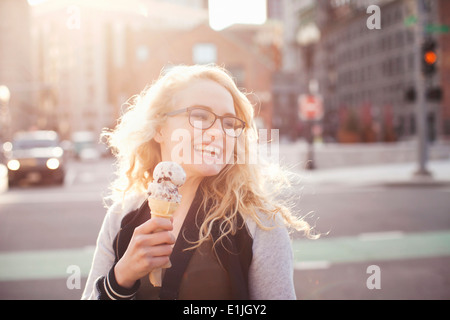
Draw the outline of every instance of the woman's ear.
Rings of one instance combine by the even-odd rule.
[[[161,127],[160,126],[156,129],[156,133],[154,137],[154,140],[159,143],[162,143],[163,139],[163,132]]]

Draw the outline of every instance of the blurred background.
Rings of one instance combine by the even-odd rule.
[[[102,200],[113,177],[113,158],[99,138],[102,128],[114,128],[127,100],[157,79],[162,70],[178,64],[220,64],[230,71],[239,87],[245,89],[256,108],[256,120],[259,128],[271,130],[280,163],[300,176],[295,190],[298,214],[313,212],[308,219],[325,236],[315,241],[306,240],[299,234],[293,234],[296,291],[299,299],[450,299],[450,103],[450,1],[445,0],[128,0],[0,0],[0,253],[0,299],[79,299],[90,265],[97,235],[105,213]]]

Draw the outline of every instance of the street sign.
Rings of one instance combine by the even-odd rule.
[[[308,94],[304,94],[299,96],[298,101],[299,115],[302,120],[306,121],[321,120],[323,116],[324,112],[323,107],[323,100],[321,96]]]
[[[407,17],[404,20],[404,24],[407,28],[408,27],[415,25],[417,22],[417,16],[411,15]]]
[[[450,26],[446,25],[428,24],[425,27],[425,31],[428,33],[436,33],[445,34],[450,32]]]
[[[446,34],[450,32],[450,27],[449,25],[431,24],[426,24],[423,30],[427,33],[431,33]],[[403,24],[407,27],[411,27],[417,24],[418,20],[417,16],[411,15],[404,19]]]

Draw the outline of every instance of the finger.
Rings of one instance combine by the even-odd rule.
[[[159,257],[170,256],[173,250],[171,245],[159,245],[157,246],[149,247],[148,252],[152,257]]]
[[[151,258],[151,262],[149,262],[148,267],[149,271],[154,270],[152,269],[162,268],[167,265],[170,261],[169,256],[161,256],[159,257],[155,257]]]
[[[139,234],[149,234],[154,232],[157,230],[169,231],[173,230],[173,224],[171,220],[169,219],[157,217],[153,217],[142,224],[135,229],[135,232]]]
[[[140,234],[134,235],[134,241],[133,241],[137,247],[149,247],[156,246],[164,244],[173,245],[175,242],[175,238],[171,232],[167,231],[160,231],[149,234]]]

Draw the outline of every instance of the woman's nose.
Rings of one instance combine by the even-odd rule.
[[[216,119],[216,120],[210,128],[206,130],[205,134],[207,134],[213,140],[217,138],[222,138],[224,133],[221,123],[220,119]]]

